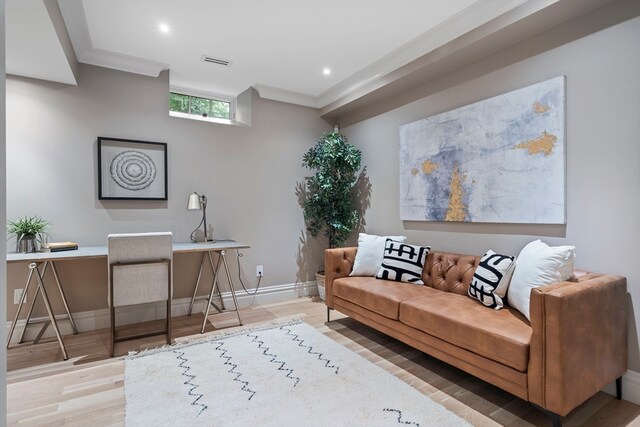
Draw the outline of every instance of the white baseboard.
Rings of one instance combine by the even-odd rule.
[[[632,370],[627,370],[623,376],[622,383],[622,399],[636,404],[640,404],[640,373]],[[605,387],[604,391],[615,396],[616,394],[615,381],[606,387]]]
[[[278,285],[260,288],[255,295],[249,295],[242,290],[236,292],[236,298],[241,309],[254,304],[263,304],[286,301],[305,296],[318,295],[316,281]],[[160,303],[130,306],[118,308],[117,315],[118,324],[124,324],[162,319],[165,315],[165,303]],[[80,333],[110,327],[109,309],[104,309],[73,313],[73,318]],[[191,297],[172,300],[172,317],[181,316],[188,314]],[[71,324],[66,319],[66,315],[57,315],[56,319],[62,335],[72,334]],[[11,342],[15,344],[25,326],[25,320],[18,320]],[[24,340],[28,342],[34,339],[41,328],[35,325],[27,329]],[[194,305],[194,313],[203,313],[206,303],[206,299],[197,299]],[[222,295],[226,308],[233,307],[233,300],[230,292],[224,292]],[[42,337],[47,338],[55,336],[53,328],[49,326]],[[48,316],[47,317],[32,318],[32,322],[48,320]],[[7,321],[7,336],[10,329],[11,321]],[[256,289],[248,289],[253,293]]]

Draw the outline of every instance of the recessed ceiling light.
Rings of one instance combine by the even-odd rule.
[[[331,74],[331,69],[326,67],[322,70],[323,75],[328,76]]]
[[[164,23],[160,23],[162,24],[159,24],[159,28],[160,32],[161,32],[166,34],[170,32],[170,28],[168,24]]]

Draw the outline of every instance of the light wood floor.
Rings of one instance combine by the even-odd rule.
[[[12,348],[8,350],[8,425],[55,426],[62,425],[89,426],[124,425],[124,363],[121,358],[109,359],[108,354],[108,329],[65,337],[65,343],[71,359],[64,362],[56,342]],[[495,387],[382,334],[334,311],[331,323],[325,324],[326,310],[322,302],[307,297],[292,301],[252,307],[241,310],[245,326],[274,320],[300,317],[329,337],[390,372],[476,426],[548,426],[550,422],[547,416],[530,404]],[[617,401],[613,396],[600,392],[571,413],[563,422],[565,426],[613,426],[640,425],[640,406],[624,401]],[[181,340],[198,335],[203,316],[176,317],[173,324],[174,336]],[[116,351],[120,354],[154,345],[163,345],[164,337],[158,337],[117,344]],[[219,328],[233,321],[232,317],[222,319],[218,316],[211,319]],[[206,334],[217,334],[214,325],[209,325]],[[158,325],[146,325],[151,328]]]

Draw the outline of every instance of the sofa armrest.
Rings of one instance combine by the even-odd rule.
[[[564,416],[626,371],[627,365],[627,302],[626,279],[621,276],[589,274],[577,282],[561,282],[531,290],[530,310],[532,334],[528,372],[529,400],[549,411]]]
[[[357,251],[357,247],[347,247],[345,248],[335,248],[325,250],[325,302],[328,307],[333,308],[333,293],[332,291],[333,281],[341,277],[347,277],[352,270],[355,257]]]

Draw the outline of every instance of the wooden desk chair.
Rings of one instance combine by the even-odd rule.
[[[108,236],[109,292],[110,319],[111,329],[111,354],[113,358],[116,342],[162,334],[166,334],[167,343],[171,343],[171,306],[173,279],[172,274],[172,233],[168,232],[156,233],[112,234]],[[161,331],[141,334],[132,336],[118,337],[116,333],[115,318],[116,308],[133,305],[148,303],[155,303],[161,301],[166,301],[166,329]]]

